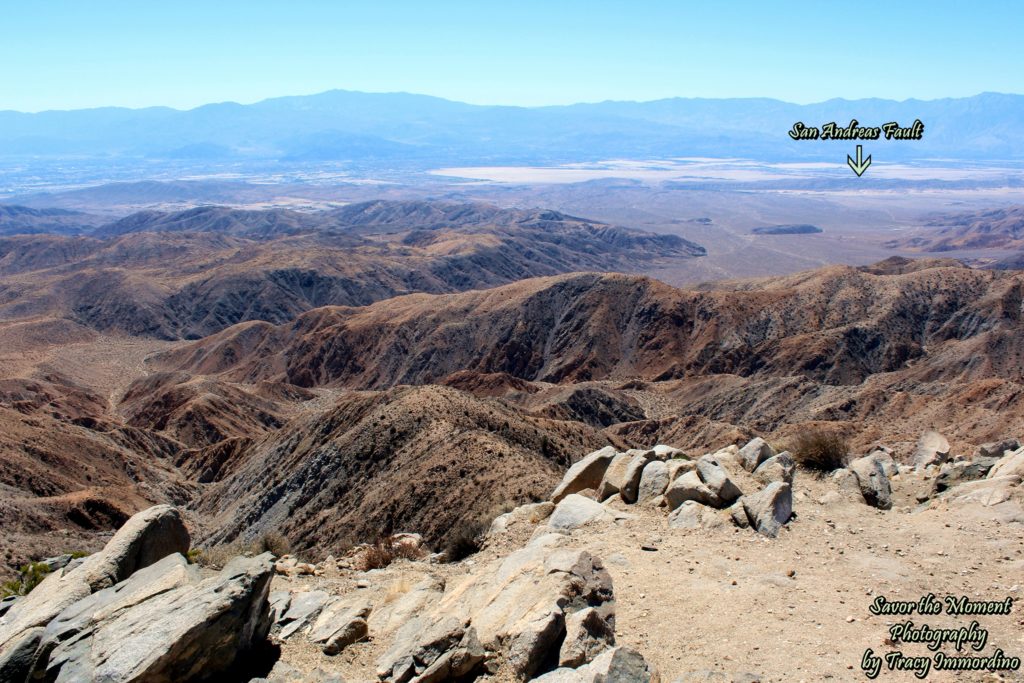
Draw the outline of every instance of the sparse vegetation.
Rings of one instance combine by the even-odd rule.
[[[364,549],[360,554],[357,561],[357,568],[362,571],[387,567],[395,561],[401,559],[408,559],[412,560],[419,559],[423,554],[422,549],[416,544],[402,541],[394,536],[387,536]]]
[[[239,555],[258,555],[269,551],[278,558],[289,553],[291,549],[288,540],[281,534],[277,532],[268,532],[251,542],[245,542],[237,541],[204,549],[193,548],[189,550],[187,558],[189,562],[217,569],[223,568],[230,560]]]
[[[40,562],[24,564],[19,570],[19,574],[18,578],[10,580],[0,585],[0,598],[11,596],[22,596],[26,595],[34,589],[51,572],[47,564]]]
[[[482,519],[463,520],[454,526],[445,539],[443,550],[448,561],[453,562],[459,561],[479,551],[482,545],[482,537],[487,528]]]
[[[845,466],[847,462],[849,449],[846,440],[837,432],[821,429],[812,429],[801,433],[792,440],[787,448],[793,456],[795,462],[803,469],[824,474]]]

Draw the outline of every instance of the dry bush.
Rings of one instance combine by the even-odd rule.
[[[362,551],[357,559],[356,566],[361,571],[365,571],[387,567],[395,561],[401,559],[415,560],[421,558],[424,553],[422,549],[413,543],[403,542],[393,536],[387,536],[379,540]]]
[[[236,541],[204,549],[191,549],[188,554],[189,561],[203,566],[221,570],[229,561],[238,556],[244,555],[251,556],[259,555],[265,552],[271,552],[276,558],[290,553],[290,544],[284,536],[277,532],[268,532],[251,542]]]
[[[481,549],[484,534],[489,526],[480,519],[461,520],[449,532],[444,540],[444,553],[447,561],[452,562],[459,561],[475,553]]]
[[[821,429],[811,429],[801,433],[792,440],[787,449],[792,455],[795,462],[803,469],[821,473],[828,473],[843,467],[847,464],[849,448],[844,438],[838,433]]]

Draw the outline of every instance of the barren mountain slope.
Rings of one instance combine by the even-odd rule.
[[[538,500],[546,496],[573,454],[602,446],[608,441],[583,424],[524,416],[506,404],[443,387],[400,387],[383,392],[359,392],[343,395],[325,411],[299,418],[238,454],[228,476],[204,488],[196,509],[209,521],[208,543],[253,538],[266,531],[279,530],[296,546],[323,555],[345,549],[350,543],[411,529],[423,534],[431,546],[439,545],[460,526],[470,525],[505,505]]]
[[[413,295],[361,308],[325,308],[308,312],[289,325],[246,324],[163,355],[161,364],[202,374],[218,373],[235,380],[279,379],[305,386],[335,385],[361,389],[436,382],[459,370],[507,374],[523,379],[556,382],[637,378],[656,380],[725,373],[746,376],[803,376],[828,384],[857,384],[875,373],[902,372],[919,380],[999,377],[1019,381],[1024,374],[1024,351],[1019,344],[1024,273],[974,270],[962,267],[935,267],[897,275],[878,275],[855,268],[836,266],[730,289],[698,292],[678,290],[645,278],[616,275],[580,274],[529,280],[494,289],[443,296]]]
[[[932,218],[914,236],[889,242],[886,246],[905,248],[925,252],[940,252],[969,249],[987,249],[991,248],[1014,249],[1024,248],[1024,206],[1012,206],[1007,208],[945,215]]]
[[[636,268],[636,264],[698,256],[704,250],[680,238],[625,229],[550,212],[501,210],[487,206],[442,204],[443,211],[426,202],[377,203],[343,219],[328,211],[315,214],[229,210],[215,207],[170,214],[148,212],[131,216],[97,233],[107,239],[88,237],[20,236],[0,239],[0,319],[13,320],[43,316],[68,318],[98,330],[111,330],[166,339],[199,338],[245,320],[288,322],[309,309],[327,305],[363,305],[408,292],[448,292],[499,285],[529,277],[592,269]],[[367,227],[357,222],[368,211],[363,220],[374,221]],[[452,223],[434,222],[448,217]]]

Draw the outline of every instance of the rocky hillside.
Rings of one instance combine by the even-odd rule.
[[[654,280],[622,275],[580,274],[524,281],[505,287],[446,296],[407,296],[360,308],[325,308],[309,312],[288,325],[251,324],[233,328],[165,355],[160,363],[194,373],[217,374],[236,380],[273,379],[305,386],[385,387],[400,383],[427,384],[461,370],[507,374],[521,379],[554,382],[639,378],[654,381],[718,374],[758,377],[799,376],[830,385],[856,385],[873,375],[896,372],[924,381],[997,378],[1019,381],[1024,377],[1024,362],[1014,341],[1021,333],[1023,276],[1016,272],[992,272],[942,265],[889,276],[849,267],[831,267],[790,276],[697,292],[674,289]]]
[[[46,316],[72,320],[96,329],[166,339],[199,338],[244,321],[286,322],[313,308],[331,305],[362,305],[412,292],[451,292],[499,285],[525,278],[584,270],[614,270],[702,255],[704,249],[679,238],[616,227],[545,211],[516,211],[466,205],[379,202],[317,214],[201,208],[177,213],[143,212],[96,231],[97,237],[18,236],[0,239],[0,319],[13,320]]]
[[[925,252],[938,252],[994,248],[1018,250],[1024,248],[1024,207],[1012,206],[1005,208],[938,216],[928,221],[914,236],[890,242],[886,246],[905,248]]]

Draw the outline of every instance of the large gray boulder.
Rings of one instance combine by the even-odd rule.
[[[912,459],[913,465],[920,470],[932,465],[939,465],[950,459],[950,444],[944,436],[935,431],[926,431],[918,440]]]
[[[297,633],[308,631],[325,606],[331,601],[331,597],[326,591],[295,591],[290,594],[286,608],[282,610],[280,614],[274,614],[272,630],[280,639],[285,640]]]
[[[44,627],[65,609],[94,593],[112,586],[169,555],[188,552],[190,539],[178,510],[168,505],[159,505],[138,513],[129,519],[101,551],[87,557],[80,564],[71,564],[48,575],[31,593],[17,601],[0,619],[0,680],[7,680],[4,662],[9,659],[9,648],[26,648],[24,633],[32,629]]]
[[[588,489],[597,489],[600,485],[606,470],[616,454],[615,448],[609,446],[589,454],[571,466],[564,476],[562,481],[556,488],[551,496],[551,501],[557,503],[569,495]]]
[[[568,531],[596,522],[608,522],[613,521],[618,517],[614,511],[602,504],[578,494],[570,494],[558,504],[546,524],[553,529]]]
[[[642,452],[635,454],[627,467],[623,477],[623,481],[619,494],[624,502],[632,504],[637,502],[639,493],[639,487],[643,472],[649,464],[656,461],[657,459],[653,451],[648,452]]]
[[[639,652],[627,647],[617,647],[604,652],[588,664],[577,668],[558,668],[533,680],[533,683],[659,683],[661,679],[655,668],[647,662]]]
[[[762,438],[756,437],[750,441],[738,451],[738,458],[742,466],[746,471],[751,472],[755,471],[764,461],[774,456],[776,451]]]
[[[670,510],[674,510],[685,502],[690,500],[713,507],[722,507],[722,502],[718,495],[707,486],[700,478],[696,470],[692,470],[678,477],[670,484],[665,493],[665,497]]]
[[[718,498],[721,502],[719,506],[729,506],[742,495],[741,490],[733,483],[725,469],[713,455],[704,455],[697,461],[696,470],[701,480]]]
[[[989,457],[1000,458],[1006,455],[1007,451],[1013,452],[1021,449],[1022,445],[1018,439],[1014,438],[1010,438],[999,441],[982,444],[978,449],[977,457],[985,458]]]
[[[336,655],[349,645],[362,640],[368,636],[369,628],[367,620],[373,608],[357,593],[355,596],[347,598],[335,598],[323,607],[308,633],[308,639],[315,644],[320,645],[325,654]]]
[[[763,535],[770,537],[776,537],[784,524],[788,522],[792,515],[792,493],[790,485],[784,482],[773,482],[756,494],[747,495],[742,498],[743,505],[752,527]]]
[[[892,505],[891,488],[890,480],[886,474],[881,460],[873,455],[869,455],[850,462],[849,467],[857,479],[860,491],[866,503],[879,509],[886,510],[891,509]]]
[[[685,502],[669,514],[668,519],[669,527],[674,529],[717,528],[725,525],[725,516],[714,509],[691,500]]]
[[[56,620],[52,631],[48,629],[42,656],[36,661],[35,676],[57,683],[79,681],[189,681],[208,680],[227,670],[253,646],[265,640],[270,627],[268,593],[273,571],[273,555],[269,553],[253,558],[235,557],[218,575],[199,581],[181,579],[182,564],[169,561],[154,570],[160,572],[158,577],[145,577],[109,588],[103,595],[92,598],[85,607],[75,606]],[[157,592],[143,578],[157,578],[166,590]]]
[[[597,490],[597,499],[603,501],[619,493],[625,479],[626,472],[633,457],[625,453],[617,453],[614,457],[606,470],[601,482]]]
[[[644,503],[656,498],[664,493],[669,483],[669,469],[665,462],[659,461],[652,461],[643,470],[638,488],[637,503]]]
[[[755,478],[761,483],[765,485],[776,481],[780,481],[792,484],[795,475],[796,465],[792,456],[788,451],[784,451],[767,459],[756,468],[753,473]]]
[[[447,587],[443,597],[396,632],[391,648],[377,660],[377,676],[386,681],[426,680],[423,676],[439,661],[457,661],[476,666],[484,659],[503,658],[517,678],[529,678],[543,661],[559,652],[564,634],[567,612],[589,605],[605,613],[612,599],[611,578],[598,560],[585,551],[559,547],[564,538],[556,533],[539,537],[517,552],[480,568],[460,582]],[[485,654],[478,656],[477,641]]]

